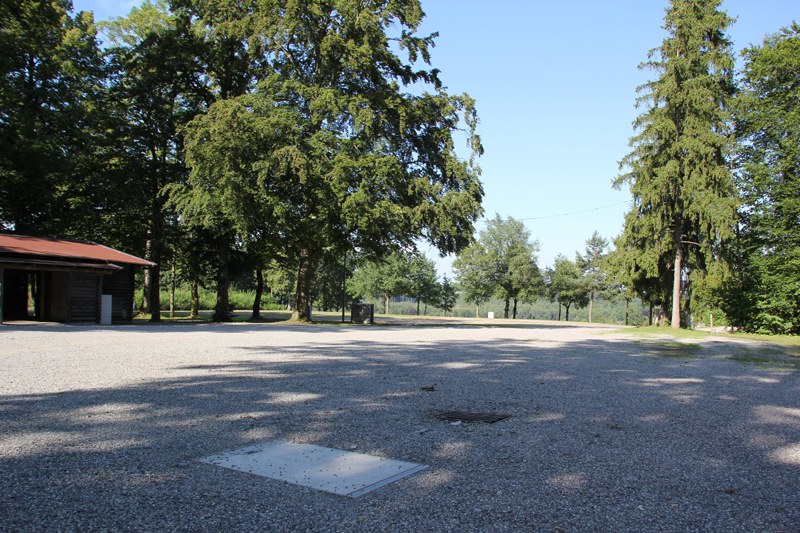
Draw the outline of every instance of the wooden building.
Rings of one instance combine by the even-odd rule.
[[[133,315],[135,267],[152,266],[152,262],[88,241],[53,239],[5,234],[0,235],[0,321],[33,319],[33,320],[70,323],[83,322],[106,323],[123,323],[132,321]],[[32,302],[34,310],[28,311]]]

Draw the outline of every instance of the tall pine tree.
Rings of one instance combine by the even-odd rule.
[[[735,217],[736,202],[731,178],[725,159],[729,141],[727,105],[733,93],[733,59],[730,41],[724,33],[733,20],[718,9],[722,0],[673,0],[666,10],[665,27],[669,34],[660,47],[650,51],[648,58],[640,67],[652,69],[659,77],[638,88],[640,95],[637,104],[647,106],[647,110],[634,121],[634,127],[638,132],[631,140],[632,151],[619,165],[630,170],[615,180],[615,188],[628,182],[633,198],[633,209],[626,218],[625,232],[637,248],[656,250],[672,278],[672,328],[680,327],[682,281],[684,270],[703,267],[721,238],[728,235]]]

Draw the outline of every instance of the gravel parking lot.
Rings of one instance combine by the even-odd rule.
[[[399,531],[800,532],[800,377],[794,368],[758,365],[728,358],[776,349],[718,338],[686,341],[685,348],[665,339],[632,337],[607,326],[496,322],[497,326],[428,322],[423,325],[357,326],[304,326],[280,324],[183,325],[102,327],[60,326],[3,326],[0,330],[0,531],[226,531]],[[428,469],[354,499],[342,497],[198,462],[198,458],[278,438],[429,465]],[[500,422],[451,424],[432,415],[455,410],[507,413],[513,417]],[[434,392],[419,388],[436,384]]]

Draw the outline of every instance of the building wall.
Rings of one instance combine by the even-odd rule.
[[[125,265],[123,270],[113,272],[112,274],[103,276],[103,280],[102,295],[112,295],[112,323],[127,323],[132,321],[133,315],[133,307],[135,274],[134,269],[129,265]]]
[[[100,322],[102,287],[102,275],[78,272],[71,272],[69,313],[68,322]]]
[[[123,269],[107,274],[73,271],[46,271],[0,268],[0,320],[28,320],[28,293],[29,277],[32,273],[39,276],[39,287],[40,293],[37,320],[67,323],[76,322],[92,322],[99,323],[101,318],[102,295],[112,295],[112,323],[131,323],[133,316],[135,270],[132,265],[124,265]]]
[[[69,322],[69,298],[71,282],[70,278],[71,272],[55,271],[49,271],[44,273],[44,315],[43,320],[57,322]]]

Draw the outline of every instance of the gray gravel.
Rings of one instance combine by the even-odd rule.
[[[428,326],[356,327],[234,324],[230,325],[93,327],[0,327],[0,531],[314,531],[549,531],[800,532],[800,381],[794,368],[761,366],[728,359],[734,354],[758,354],[775,349],[711,339],[691,342],[701,347],[683,350],[656,340],[604,332],[602,327],[529,324],[512,327]],[[353,500],[201,463],[198,458],[276,438],[288,439],[430,465],[428,469]],[[496,424],[453,424],[433,418],[436,413],[455,410],[495,411],[514,415]],[[436,382],[435,393],[419,389]]]

